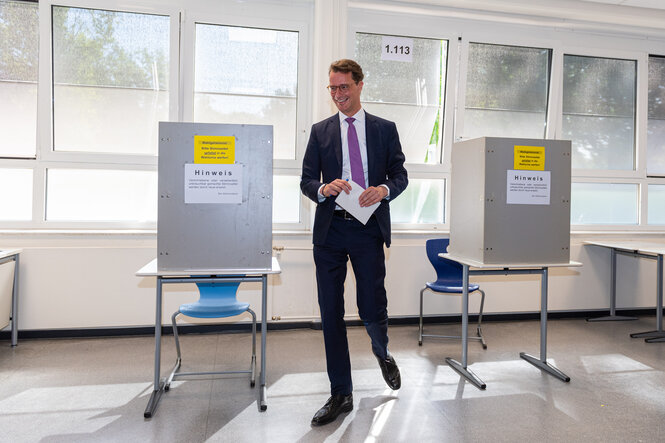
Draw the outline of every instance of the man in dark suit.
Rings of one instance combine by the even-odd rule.
[[[329,69],[329,91],[339,113],[313,125],[303,162],[301,189],[304,194],[317,203],[313,231],[313,248],[328,374],[331,385],[331,397],[312,419],[312,425],[321,425],[334,421],[340,414],[353,410],[351,369],[344,314],[344,282],[349,258],[356,278],[356,295],[359,314],[371,339],[373,352],[378,360],[384,379],[391,389],[399,389],[401,382],[399,369],[387,348],[388,341],[387,328],[388,323],[386,290],[384,286],[385,272],[384,244],[389,247],[391,234],[389,203],[407,187],[408,181],[403,154],[395,124],[364,112],[359,101],[364,77],[361,67],[354,61],[345,59],[334,62]],[[336,204],[336,198],[342,191],[348,194],[355,183],[365,188],[359,198],[360,207],[366,207],[380,203],[365,225]]]

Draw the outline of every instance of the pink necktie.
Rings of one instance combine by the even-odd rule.
[[[361,154],[356,130],[353,124],[355,119],[351,117],[345,119],[348,124],[348,130],[347,135],[349,152],[349,156],[352,180],[360,185],[364,188],[366,188]]]

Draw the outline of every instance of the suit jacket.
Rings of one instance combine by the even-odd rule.
[[[321,185],[342,177],[342,146],[339,113],[313,125],[303,161],[303,166],[300,186],[303,193],[317,204],[313,232],[313,244],[318,245],[324,244],[336,204],[336,197],[329,197],[319,204],[318,191]],[[389,199],[393,200],[407,187],[408,181],[407,171],[404,167],[405,156],[402,151],[395,123],[372,115],[366,112],[366,135],[368,178],[369,186],[387,185],[390,191]],[[391,239],[389,202],[383,199],[374,214],[378,222],[386,247],[390,246]]]

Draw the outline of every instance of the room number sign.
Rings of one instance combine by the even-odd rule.
[[[381,60],[387,60],[405,62],[412,62],[413,56],[413,39],[404,37],[384,36],[382,37]]]

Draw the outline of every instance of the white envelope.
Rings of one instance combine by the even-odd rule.
[[[337,196],[336,203],[352,215],[363,224],[366,224],[369,219],[381,202],[379,202],[367,207],[361,207],[359,203],[359,197],[365,189],[354,181],[350,181],[352,188],[349,194],[343,191]]]

